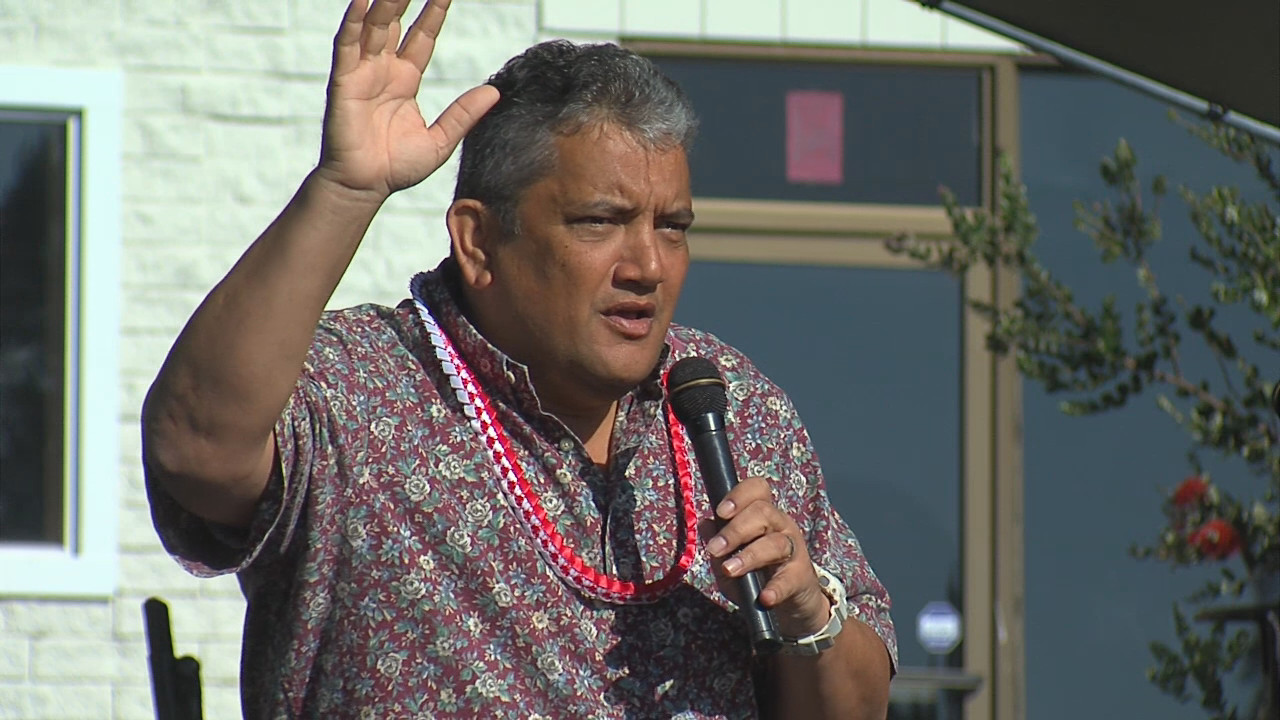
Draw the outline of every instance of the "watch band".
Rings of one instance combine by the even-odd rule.
[[[831,616],[826,625],[817,632],[801,637],[783,637],[780,651],[785,654],[808,656],[815,656],[832,647],[835,642],[835,638],[841,631],[849,613],[845,587],[839,579],[815,563],[813,567],[818,578],[820,588],[831,603]]]

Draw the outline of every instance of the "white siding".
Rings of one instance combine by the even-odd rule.
[[[834,44],[859,42],[863,35],[863,6],[861,2],[833,2],[829,0],[784,0],[785,7],[784,28],[785,40],[789,42]]]
[[[558,28],[562,31],[615,34],[620,26],[622,0],[595,0],[591,2],[541,2],[540,23],[542,27]]]
[[[704,17],[704,36],[714,38],[778,43],[782,36],[782,10],[783,0],[702,0]]]
[[[549,37],[560,33],[580,36],[677,38],[697,40],[806,43],[922,49],[959,49],[1013,52],[1019,47],[1014,43],[923,7],[915,0],[541,0],[542,31]]]
[[[693,38],[701,36],[703,29],[703,9],[701,3],[690,0],[653,0],[649,2],[638,2],[634,0],[622,0],[622,33],[633,36],[672,38]],[[573,4],[572,0],[544,0],[543,5]],[[555,31],[554,27],[544,27],[544,32]]]

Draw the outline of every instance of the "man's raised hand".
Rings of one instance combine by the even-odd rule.
[[[392,193],[421,182],[442,165],[465,135],[498,100],[498,91],[487,84],[471,89],[450,104],[429,127],[425,122],[415,99],[449,7],[449,0],[430,0],[401,39],[401,18],[411,0],[371,0],[352,0],[335,39],[318,176],[340,188],[379,203]]]

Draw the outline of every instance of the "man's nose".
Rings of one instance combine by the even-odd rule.
[[[619,282],[636,284],[654,288],[665,279],[665,263],[661,246],[662,240],[650,221],[635,222],[628,228],[623,257],[617,268],[616,277]]]

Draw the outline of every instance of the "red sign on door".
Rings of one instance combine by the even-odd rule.
[[[839,185],[843,183],[843,93],[834,91],[794,90],[786,93],[786,178],[789,183],[804,184]]]

